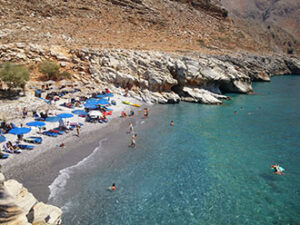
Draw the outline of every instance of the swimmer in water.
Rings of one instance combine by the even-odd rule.
[[[110,191],[115,191],[116,190],[115,183],[113,183],[109,188]]]
[[[271,165],[272,169],[273,169],[275,174],[282,175],[283,175],[283,168],[281,167],[277,164],[275,165]]]
[[[174,124],[173,119],[170,123],[170,126],[174,126]]]

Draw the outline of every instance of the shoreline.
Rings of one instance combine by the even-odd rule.
[[[129,109],[133,109],[121,103],[120,96],[116,96],[118,99],[118,104],[117,109],[114,108],[113,114],[109,119],[108,123],[101,124],[87,123],[85,122],[80,131],[80,137],[76,137],[76,131],[74,130],[66,134],[54,138],[43,136],[44,142],[40,145],[35,145],[35,149],[30,151],[23,150],[21,154],[17,155],[11,155],[12,157],[4,161],[1,161],[2,168],[2,172],[7,179],[14,179],[21,183],[40,200],[44,202],[48,202],[49,191],[48,187],[59,174],[59,171],[70,166],[74,165],[83,159],[89,156],[97,146],[97,140],[100,140],[113,133],[116,133],[120,126],[127,127],[128,125],[128,119],[121,118],[119,117],[122,110],[128,111]],[[143,105],[139,108],[133,108],[136,113],[142,111]],[[65,144],[64,149],[56,146],[62,142]],[[137,102],[135,99],[129,99],[132,101]]]

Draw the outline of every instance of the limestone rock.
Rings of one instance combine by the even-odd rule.
[[[32,224],[38,224],[53,225],[60,224],[61,222],[61,220],[62,210],[57,207],[51,205],[47,205],[41,202],[38,202],[33,208],[33,219]]]
[[[15,196],[15,202],[22,210],[25,214],[28,214],[30,210],[37,202],[36,198],[30,193],[29,193],[27,189],[23,187],[23,185],[18,182],[14,180],[9,180],[5,182],[4,185],[7,189],[9,194],[13,196]]]
[[[191,97],[195,99],[195,103],[196,102],[207,104],[222,104],[222,101],[219,99],[229,99],[227,96],[215,94],[204,89],[193,88],[185,87],[183,89],[184,93],[185,92]],[[190,100],[189,98],[188,100]]]
[[[32,194],[28,192],[26,188],[23,187],[23,185],[14,180],[10,180],[6,181],[2,173],[0,173],[0,224],[7,225],[28,225],[32,224],[47,225],[57,225],[61,224],[61,219],[62,211],[58,208],[54,206],[43,204],[45,203],[37,203],[37,201]],[[29,217],[30,221],[27,221]]]

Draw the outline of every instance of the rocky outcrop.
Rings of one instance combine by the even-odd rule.
[[[31,65],[43,60],[51,59],[56,61],[62,65],[64,69],[71,73],[74,79],[82,81],[84,84],[91,83],[95,83],[99,86],[109,86],[117,93],[124,93],[124,89],[128,87],[130,96],[149,103],[178,103],[180,100],[208,104],[220,104],[224,99],[228,99],[224,94],[232,92],[248,94],[253,92],[252,85],[252,81],[270,81],[270,77],[274,75],[291,74],[296,74],[300,72],[300,61],[297,57],[277,56],[261,56],[246,54],[238,54],[233,56],[225,55],[206,55],[195,53],[188,55],[173,54],[150,51],[136,51],[117,49],[112,50],[104,49],[69,49],[56,46],[52,46],[48,47],[30,44],[26,46],[19,43],[16,45],[11,44],[0,46],[1,51],[0,60],[20,62]],[[21,58],[16,56],[16,52],[22,53],[26,56]]]
[[[61,217],[62,213],[61,209],[51,205],[47,205],[41,202],[38,202],[36,198],[21,184],[15,180],[11,180],[5,181],[4,177],[2,173],[0,173],[0,224],[11,225],[28,225],[32,224],[47,225],[56,225],[61,224]]]

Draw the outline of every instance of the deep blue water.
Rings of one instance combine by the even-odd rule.
[[[116,157],[111,160],[101,160],[101,147],[90,157],[78,165],[64,171],[70,177],[63,190],[58,191],[51,202],[64,207],[63,224],[82,225],[111,224],[116,225],[161,224],[165,225],[172,224],[180,225],[207,224],[253,225],[258,224],[300,224],[300,116],[300,76],[282,76],[273,78],[271,83],[254,83],[255,95],[245,95],[231,94],[232,101],[228,101],[222,106],[212,106],[183,103],[176,105],[163,105],[154,107],[150,113],[150,118],[137,126],[137,146],[135,150],[127,148],[127,143]],[[278,163],[285,168],[286,175],[273,175],[269,165]],[[114,192],[107,191],[107,187],[114,182],[118,189]],[[174,128],[169,126],[171,119],[175,124]]]

